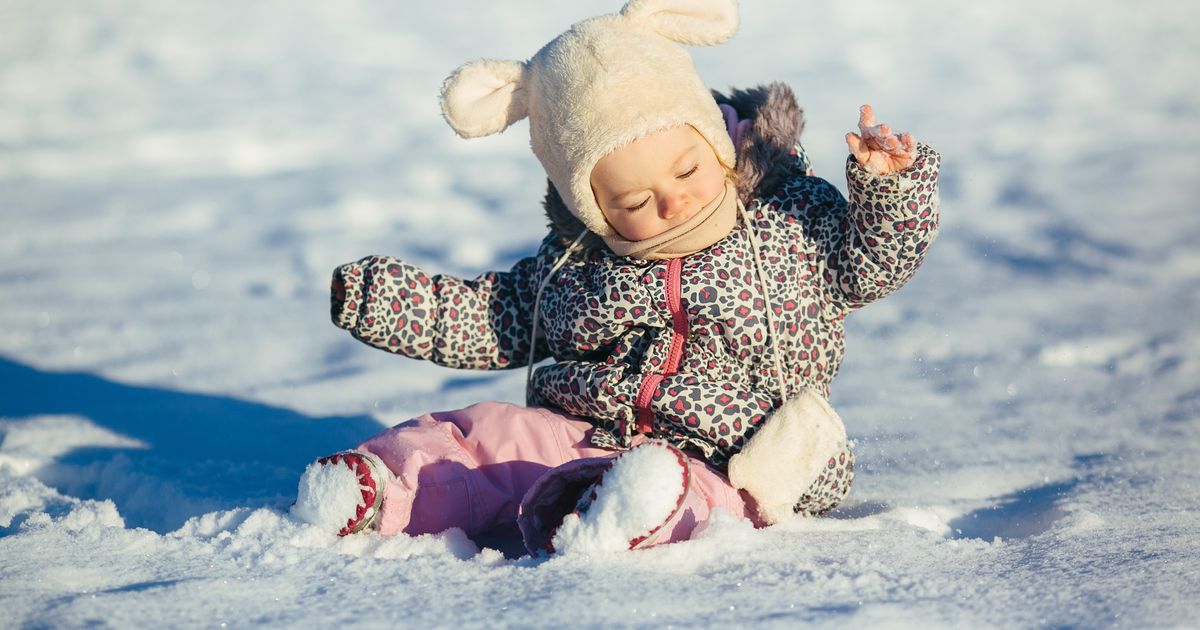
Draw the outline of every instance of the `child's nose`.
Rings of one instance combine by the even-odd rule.
[[[676,193],[664,196],[663,200],[660,205],[660,216],[665,220],[669,220],[677,216],[686,211],[688,206],[687,197],[681,193]]]

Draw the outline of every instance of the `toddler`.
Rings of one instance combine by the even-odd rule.
[[[845,315],[897,289],[916,271],[938,228],[937,153],[875,121],[869,105],[861,108],[857,132],[846,136],[849,200],[811,171],[798,141],[804,123],[794,95],[781,83],[720,95],[705,88],[682,45],[715,45],[734,35],[738,20],[735,0],[631,0],[620,12],[579,22],[524,62],[481,60],[463,65],[446,80],[441,96],[445,119],[461,137],[488,136],[528,117],[532,149],[549,176],[545,206],[551,229],[536,253],[504,272],[490,272],[471,280],[427,273],[393,257],[373,256],[341,266],[334,272],[332,316],[336,324],[371,346],[452,367],[489,370],[528,367],[527,407],[486,401],[461,410],[427,414],[382,432],[353,449],[321,459],[304,472],[294,513],[344,535],[364,530],[415,535],[459,527],[472,536],[518,528],[530,552],[623,549],[687,539],[717,506],[762,527],[790,517],[826,513],[846,496],[853,476],[853,459],[842,422],[825,400],[842,359]]]

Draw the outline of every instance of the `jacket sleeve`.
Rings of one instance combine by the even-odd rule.
[[[908,168],[897,173],[878,175],[868,172],[851,156],[847,159],[848,201],[829,183],[822,181],[808,201],[805,220],[817,245],[824,280],[831,289],[834,301],[841,303],[845,310],[853,310],[893,292],[905,283],[919,267],[929,246],[936,237],[939,219],[938,177],[939,155],[928,146],[918,145],[916,162]]]
[[[345,300],[331,299],[331,315],[334,323],[368,345],[413,358],[429,360],[448,367],[492,370],[523,366],[530,360],[529,340],[533,306],[541,270],[540,255],[521,259],[510,271],[485,273],[470,281],[446,275],[429,275],[412,265],[391,257],[371,256],[338,267],[334,272],[334,284],[341,282],[345,288]],[[544,355],[544,344],[539,344],[538,358]]]
[[[737,452],[754,431],[779,403],[770,392],[751,389],[725,382],[704,380],[685,373],[649,376],[634,372],[624,363],[562,361],[536,369],[533,386],[538,402],[551,404],[570,413],[604,421],[618,428],[618,432],[631,436],[637,423],[639,401],[652,413],[654,434],[659,436],[680,435],[714,446],[726,457]]]

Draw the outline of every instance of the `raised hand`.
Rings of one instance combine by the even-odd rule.
[[[860,108],[859,133],[848,133],[845,137],[848,147],[858,162],[869,172],[877,174],[885,174],[900,171],[912,165],[916,157],[916,143],[910,133],[896,134],[887,124],[877,124],[872,108],[868,103]]]

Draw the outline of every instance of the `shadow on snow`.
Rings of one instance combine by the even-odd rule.
[[[950,522],[951,538],[991,540],[998,537],[1004,539],[1019,539],[1034,536],[1049,530],[1065,514],[1058,502],[1075,487],[1077,481],[1058,481],[1021,489],[998,498],[995,504],[968,513]]]
[[[324,454],[352,446],[379,431],[382,425],[370,417],[313,417],[291,410],[229,397],[117,383],[91,374],[44,371],[0,357],[0,379],[5,393],[0,398],[0,417],[16,420],[45,415],[78,415],[114,433],[143,442],[147,448],[81,447],[61,455],[34,473],[39,480],[63,493],[85,499],[112,500],[128,525],[162,532],[175,530],[189,518],[214,510],[243,506],[287,507],[293,499],[297,480],[307,463]]]

